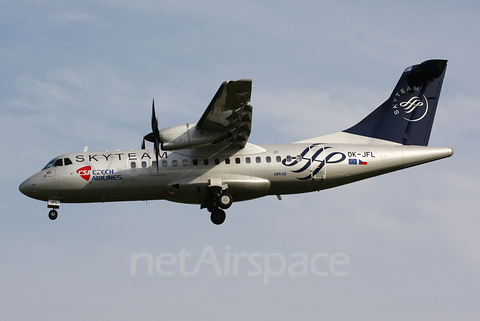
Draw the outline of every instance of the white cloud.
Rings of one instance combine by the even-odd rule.
[[[268,92],[264,92],[259,89],[253,93],[252,103],[255,115],[253,136],[269,137],[268,143],[279,143],[292,142],[342,131],[356,124],[387,99],[389,94],[378,93],[368,89],[358,90],[353,90],[346,88],[335,96],[320,89],[305,88]]]
[[[72,11],[70,12],[63,12],[52,15],[49,19],[50,21],[58,23],[75,22],[88,22],[94,20],[94,16],[90,14],[85,13],[76,11]]]

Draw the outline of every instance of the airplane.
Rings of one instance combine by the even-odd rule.
[[[89,152],[87,147],[81,152],[68,153],[53,158],[42,170],[25,180],[19,187],[20,191],[27,196],[38,200],[46,201],[50,220],[56,220],[60,203],[76,203],[163,200],[199,205],[210,212],[211,221],[218,225],[225,221],[225,212],[233,203],[273,195],[281,201],[283,195],[319,191],[452,156],[453,148],[427,146],[446,69],[447,60],[429,60],[405,69],[391,95],[387,100],[357,124],[340,132],[287,144],[267,145],[257,145],[247,142],[251,131],[252,113],[251,99],[252,79],[245,79],[223,82],[198,122],[179,125],[159,130],[153,100],[151,122],[152,132],[144,136],[140,149]],[[145,141],[153,142],[153,148],[145,148]]]

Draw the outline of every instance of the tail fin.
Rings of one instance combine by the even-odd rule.
[[[391,95],[389,99],[356,125],[343,131],[349,133],[386,140],[399,143],[406,145],[420,145],[427,147],[446,68],[447,60],[430,60],[417,65],[409,67],[405,70]]]

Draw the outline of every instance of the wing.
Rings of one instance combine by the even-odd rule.
[[[243,148],[246,144],[251,131],[252,113],[252,106],[248,103],[251,97],[252,83],[252,79],[240,79],[240,80],[224,82],[220,87],[202,116],[196,125],[198,129],[212,131],[223,132],[227,132],[227,136],[226,140]]]

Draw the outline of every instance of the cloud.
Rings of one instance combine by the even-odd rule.
[[[55,14],[50,16],[49,19],[52,22],[59,23],[80,22],[89,22],[94,20],[95,19],[93,15],[77,11],[72,11],[70,12],[63,12]]]
[[[17,78],[16,85],[20,95],[12,97],[3,103],[8,116],[16,118],[20,117],[27,128],[42,128],[53,134],[66,140],[82,138],[84,143],[102,141],[117,142],[121,131],[131,131],[141,123],[141,119],[145,118],[145,123],[148,124],[150,110],[147,103],[144,107],[144,113],[138,112],[139,99],[144,99],[130,93],[138,90],[137,85],[124,77],[121,71],[106,64],[96,64],[91,66],[77,67],[63,67],[49,71],[42,77],[37,77],[30,74],[22,74]],[[111,123],[116,124],[122,123],[113,127]],[[137,139],[140,143],[141,136]]]
[[[255,116],[253,138],[257,134],[263,138],[269,137],[268,143],[277,143],[292,142],[342,131],[356,124],[387,99],[389,94],[375,92],[371,89],[353,90],[346,88],[339,93],[333,95],[320,89],[304,88],[270,91],[258,89],[252,95],[252,102]]]

